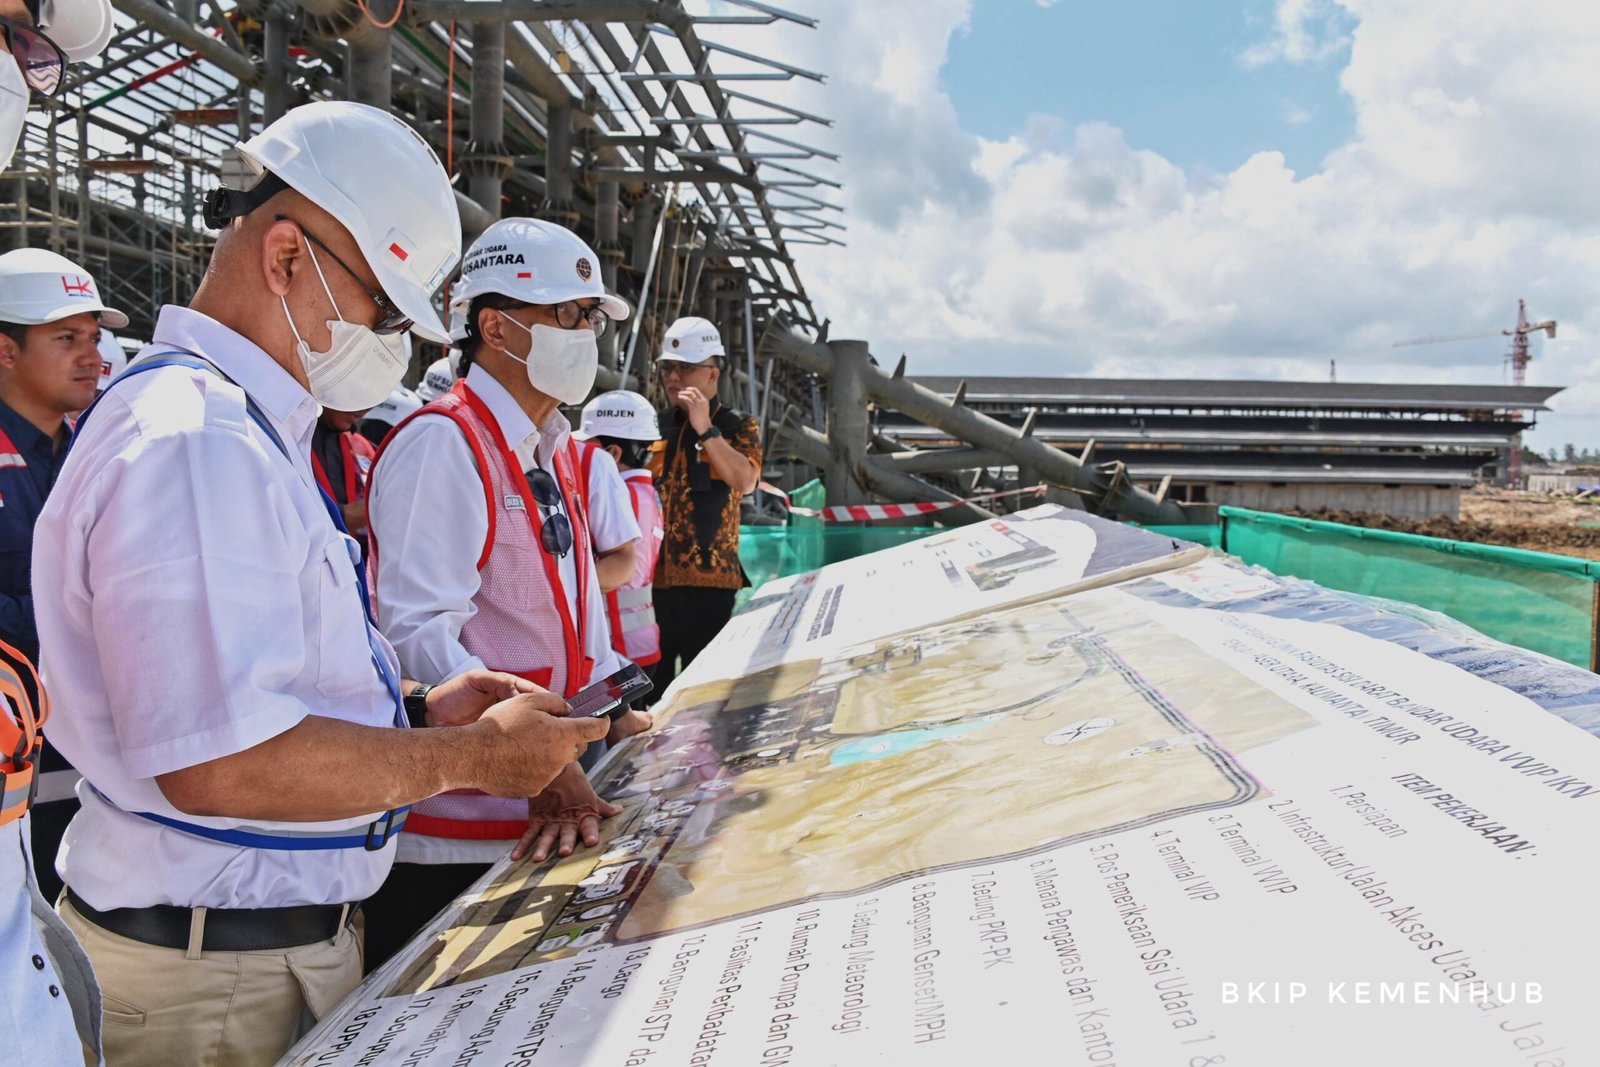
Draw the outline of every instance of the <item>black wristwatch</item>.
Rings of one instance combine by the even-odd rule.
[[[426,719],[427,710],[426,699],[433,686],[427,684],[419,683],[407,694],[403,698],[403,705],[408,720],[412,728],[423,728],[428,725]]]
[[[697,444],[710,439],[724,436],[722,430],[713,423],[706,431],[697,435]]]

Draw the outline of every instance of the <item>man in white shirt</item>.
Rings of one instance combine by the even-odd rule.
[[[464,379],[392,432],[374,468],[369,511],[380,623],[409,677],[439,682],[476,667],[509,671],[568,697],[624,665],[612,646],[593,550],[598,538],[584,502],[570,424],[557,407],[584,401],[599,369],[595,330],[627,314],[626,304],[605,292],[596,255],[575,234],[550,222],[505,219],[486,230],[466,253],[461,281],[453,289],[453,309],[465,311]],[[577,763],[523,808],[492,797],[457,795],[432,798],[416,807],[394,871],[367,911],[372,956],[397,946],[504,854],[568,855],[579,841],[596,843],[599,819],[617,810],[596,796]],[[632,711],[611,729],[612,742],[648,727],[649,717]],[[639,536],[629,508],[625,546]]]
[[[237,149],[260,179],[250,190],[217,190],[207,201],[207,222],[222,229],[205,280],[189,308],[164,308],[151,345],[80,419],[78,440],[40,522],[34,581],[59,593],[37,605],[46,680],[56,691],[52,738],[85,777],[57,867],[68,886],[59,911],[86,947],[105,992],[106,1058],[114,1064],[272,1064],[310,1019],[327,1012],[360,981],[360,958],[350,909],[379,886],[394,857],[393,832],[414,800],[459,787],[524,798],[542,789],[605,725],[560,717],[565,702],[509,675],[470,671],[401,708],[403,682],[392,650],[368,621],[358,552],[314,480],[308,452],[319,405],[354,411],[384,400],[405,370],[401,333],[445,336],[429,298],[459,257],[459,229],[450,184],[431,149],[395,117],[359,104],[322,102],[295,109]]]
[[[0,754],[0,1028],[13,1037],[10,1058],[39,1067],[63,1067],[100,1063],[100,996],[88,961],[70,933],[38,891],[30,849],[29,787],[37,784],[39,753],[32,712],[46,704],[30,664],[20,652],[0,647],[0,668],[9,700],[0,701],[0,735],[10,742]],[[56,0],[42,7],[39,0],[0,0],[0,149],[0,170],[9,166],[20,139],[31,99],[53,96],[63,83],[66,62],[86,62],[101,53],[112,33],[112,12],[108,0]]]

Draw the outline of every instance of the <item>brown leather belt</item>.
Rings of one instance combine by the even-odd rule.
[[[310,905],[293,907],[256,909],[205,909],[201,950],[227,952],[275,950],[293,948],[336,938],[343,920],[354,912],[356,905]],[[189,948],[194,908],[163,905],[99,911],[88,904],[69,887],[65,891],[66,898],[84,919],[115,934],[147,944],[180,950]]]

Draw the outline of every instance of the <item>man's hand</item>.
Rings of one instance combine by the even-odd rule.
[[[614,745],[630,737],[650,729],[653,724],[653,715],[630,707],[626,713],[612,722],[606,737],[607,745]]]
[[[569,709],[565,701],[548,691],[525,693],[494,705],[464,731],[475,731],[487,739],[473,786],[497,796],[531,798],[545,789],[567,765],[579,759],[589,743],[606,736],[608,722],[585,717],[565,717]]]
[[[505,672],[471,669],[431,689],[426,696],[427,723],[430,727],[463,726],[476,721],[491,706],[521,694],[536,694],[548,692],[533,683]],[[551,707],[550,714],[565,714],[565,701],[558,701],[560,708]]]
[[[368,503],[365,499],[339,506],[347,530],[353,534],[361,534],[367,531],[369,520]]]
[[[540,863],[554,852],[563,857],[572,854],[580,837],[585,847],[592,847],[599,842],[598,826],[601,819],[619,814],[623,809],[604,800],[596,794],[578,763],[574,762],[565,766],[548,788],[529,800],[529,824],[527,830],[511,851],[511,859],[518,860],[532,848],[532,860]]]
[[[679,391],[678,402],[690,424],[697,434],[704,434],[712,424],[709,399],[697,387],[687,386]]]

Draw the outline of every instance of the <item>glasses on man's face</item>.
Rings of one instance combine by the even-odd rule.
[[[603,334],[611,318],[602,310],[598,301],[591,305],[582,305],[575,301],[566,301],[553,306],[557,323],[562,329],[571,330],[579,328],[585,320],[597,336]]]
[[[663,380],[688,377],[693,373],[709,369],[709,364],[691,364],[676,360],[661,360],[657,366],[657,374]]]
[[[275,220],[293,222],[308,241],[327,255],[347,273],[373,301],[380,311],[381,316],[378,322],[372,329],[374,333],[385,335],[403,333],[411,329],[413,320],[393,304],[385,294],[367,285],[359,275],[323,242],[298,222],[283,215],[277,215]]]
[[[7,17],[0,16],[0,31],[28,86],[41,96],[53,97],[60,89],[65,62],[64,52],[45,35],[32,26]]]
[[[574,532],[569,518],[558,509],[563,506],[563,500],[554,476],[544,470],[536,467],[524,473],[537,503],[542,509],[541,547],[549,554],[560,558],[573,548]]]

